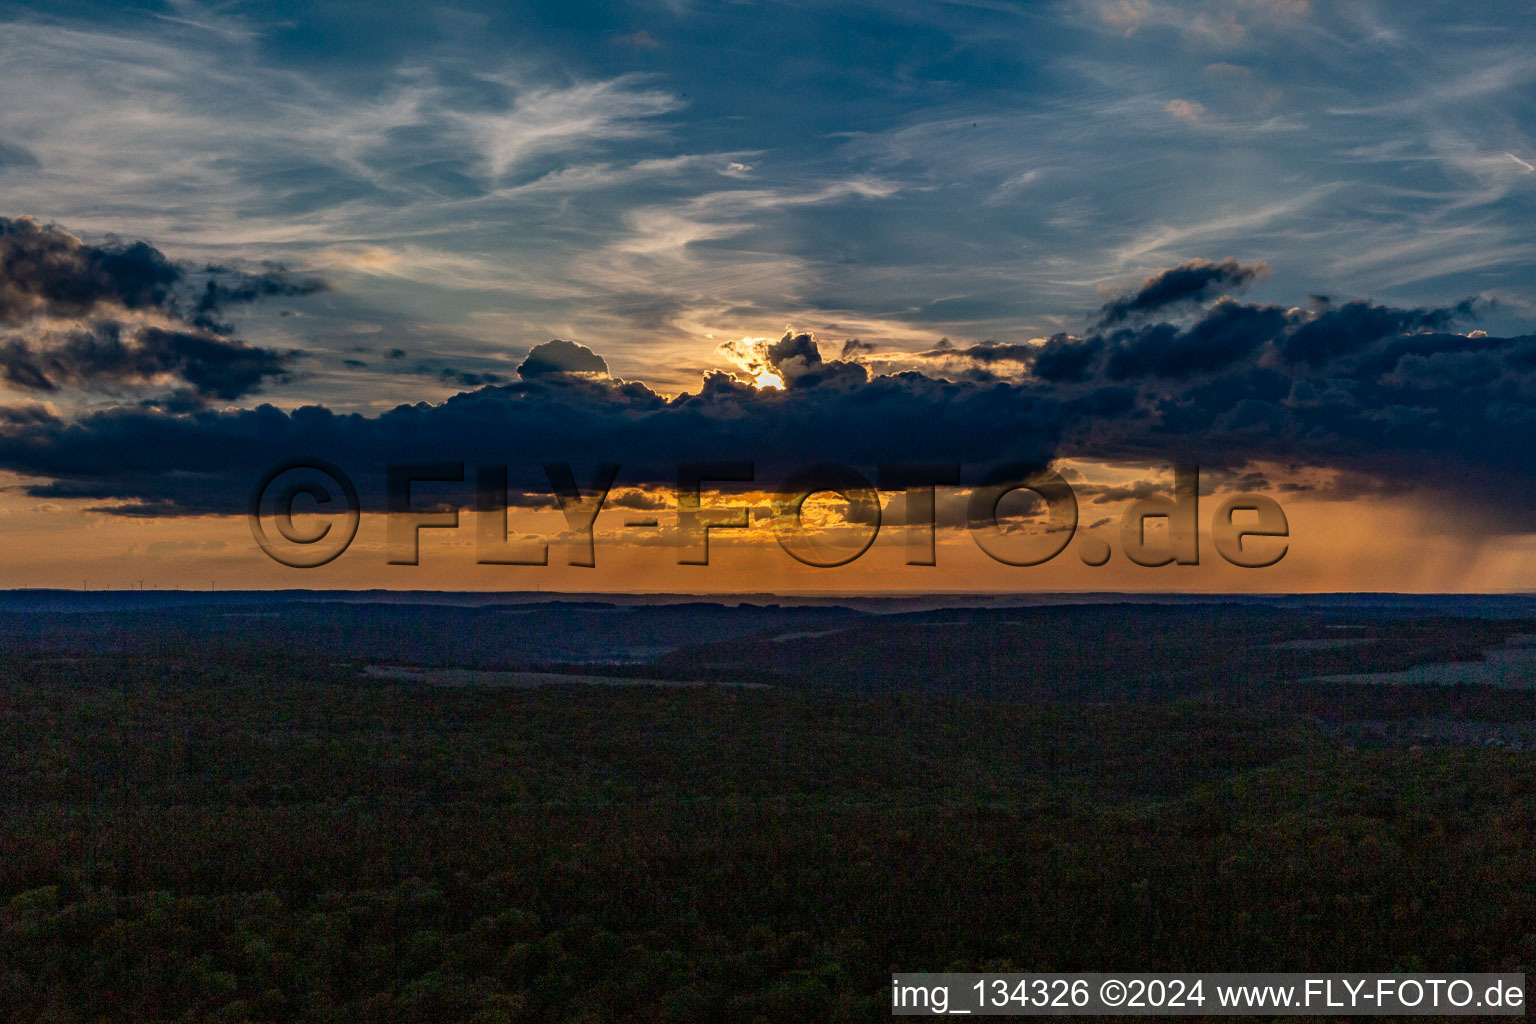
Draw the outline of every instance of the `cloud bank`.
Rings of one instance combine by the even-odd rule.
[[[0,414],[0,468],[27,476],[34,497],[100,499],[125,516],[239,513],[253,482],[275,463],[298,455],[327,459],[355,474],[368,508],[382,508],[384,463],[445,460],[508,465],[514,491],[544,491],[543,461],[621,464],[620,485],[672,484],[681,462],[752,460],[764,485],[817,462],[844,462],[872,476],[882,463],[967,464],[970,482],[998,463],[1039,463],[1062,457],[1192,463],[1233,471],[1258,463],[1348,471],[1384,490],[1434,491],[1519,529],[1536,525],[1527,495],[1536,480],[1536,449],[1522,442],[1536,420],[1536,338],[1460,331],[1479,311],[1470,301],[1427,309],[1315,298],[1300,306],[1245,302],[1227,294],[1260,276],[1263,266],[1199,260],[1170,268],[1106,304],[1089,330],[1030,343],[948,346],[915,355],[943,357],[940,373],[877,373],[860,360],[870,347],[843,343],[840,358],[827,358],[813,333],[797,330],[731,351],[756,380],[709,371],[697,389],[673,396],[611,375],[606,359],[586,346],[558,339],[535,346],[519,364],[517,381],[483,386],[436,404],[403,405],[377,415],[340,414],[321,405],[210,410],[203,400],[244,396],[286,372],[286,355],[245,345],[213,329],[208,318],[232,305],[324,287],[275,271],[257,276],[215,267],[196,300],[185,300],[189,273],[146,244],[89,246],[55,228],[18,220],[0,222],[4,324],[24,337],[6,343],[3,366],[13,387],[36,391],[176,381],[179,395],[66,417],[43,405],[13,404]],[[77,321],[58,338],[37,325],[61,318]],[[144,323],[147,312],[177,326]]]

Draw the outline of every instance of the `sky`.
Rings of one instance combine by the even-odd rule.
[[[1509,591],[1536,587],[1536,405],[1536,28],[1527,5],[1269,0],[978,0],[903,4],[640,1],[590,4],[0,5],[0,586],[795,591]],[[296,458],[324,459],[356,482],[362,518],[353,544],[324,566],[294,569],[262,553],[247,517],[251,490],[272,467]],[[1173,493],[1176,465],[1199,465],[1198,564],[1137,565],[1122,526],[1131,503]],[[1065,531],[1026,490],[1002,498],[999,544],[1016,553],[1067,537],[1057,558],[1024,567],[987,553],[975,492],[1005,466],[1050,466],[1073,491],[1075,531]],[[459,504],[459,529],[422,530],[418,565],[390,564],[387,465],[463,462],[463,481],[415,484],[416,501]],[[751,461],[753,480],[706,485],[702,505],[749,509],[746,529],[712,531],[710,565],[679,565],[678,466]],[[1231,565],[1215,547],[1213,514],[1239,493],[1283,507],[1289,537],[1247,541],[1285,556],[1263,569]],[[549,565],[482,564],[475,475],[507,466],[508,534]],[[566,464],[584,494],[603,463],[619,465],[584,566],[585,536],[557,506],[546,463]],[[880,509],[823,488],[787,534],[783,482],[826,462],[854,469]],[[937,489],[934,565],[908,565],[923,543],[920,508],[880,467],[954,467]],[[862,551],[836,568],[801,564],[775,538]],[[300,493],[295,536],[346,524]],[[1147,543],[1173,549],[1174,519],[1151,518]]]

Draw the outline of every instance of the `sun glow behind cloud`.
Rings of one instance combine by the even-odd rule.
[[[1255,386],[1292,372],[1294,391],[1240,400],[1205,435],[1307,425],[1326,434],[1362,400],[1382,424],[1418,415],[1380,443],[1406,451],[1429,435],[1424,409],[1455,410],[1436,382],[1463,386],[1492,453],[1455,452],[1477,462],[1478,509],[1460,516],[1467,544],[1486,534],[1525,470],[1496,449],[1528,425],[1517,354],[1536,314],[1536,247],[1521,229],[1536,211],[1529,22],[1520,6],[1317,5],[1295,0],[1232,3],[1084,2],[995,10],[920,3],[897,19],[877,9],[778,17],[748,4],[652,13],[638,21],[539,8],[328,18],[323,12],[239,16],[183,4],[165,18],[111,7],[90,18],[13,6],[0,41],[0,88],[22,100],[0,108],[0,216],[36,214],[96,244],[143,238],[182,265],[256,269],[273,260],[328,282],[329,292],[243,304],[228,333],[186,329],[190,307],[114,309],[123,351],[80,319],[32,320],[8,357],[14,415],[59,420],[109,410],[126,423],[183,383],[182,406],[234,414],[260,404],[376,418],[399,404],[427,403],[420,416],[478,388],[522,388],[525,354],[557,337],[599,354],[604,369],[565,370],[621,404],[694,396],[716,416],[736,403],[747,420],[807,387],[858,395],[903,394],[904,371],[974,389],[1038,386],[1041,368],[1093,359],[1094,402],[1143,380],[1144,472],[1167,457],[1166,424],[1206,406],[1211,380],[1144,385],[1246,343],[1238,332],[1203,345],[1197,310],[1169,311],[1174,349],[1103,327],[1102,352],[1086,334],[1108,300],[1199,257],[1274,270],[1267,280],[1228,281],[1204,303],[1247,289],[1207,330],[1237,330],[1235,316],[1307,318],[1363,298],[1384,311],[1438,310],[1470,297],[1487,349],[1468,323],[1442,326],[1445,350],[1396,354],[1391,367],[1339,366],[1321,378],[1269,354],[1250,367]],[[1136,448],[1109,405],[1085,417],[1076,379],[1056,376],[1057,420],[1090,457],[1094,440]],[[1384,489],[1368,498],[1447,538],[1444,493]],[[1479,548],[1475,578],[1504,581],[1520,557]],[[48,505],[79,511],[61,487],[55,496],[6,495],[13,516]],[[1302,458],[1270,467],[1271,486],[1308,481],[1319,467]],[[1325,500],[1290,498],[1350,522],[1360,498]],[[1364,471],[1342,441],[1327,453],[1344,480]],[[207,353],[248,363],[240,377],[214,374]],[[317,31],[342,41],[321,55],[305,40]],[[1443,558],[1436,569],[1449,586],[1463,577]],[[944,425],[935,404],[923,425]]]

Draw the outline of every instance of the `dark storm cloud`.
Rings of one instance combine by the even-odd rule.
[[[1182,331],[1168,324],[1157,324],[1134,331],[1118,331],[1108,339],[1109,356],[1104,373],[1113,381],[1150,376],[1181,378],[1196,373],[1220,369],[1239,361],[1285,328],[1289,321],[1287,312],[1274,306],[1258,307],[1226,300],[1219,303],[1194,325]]]
[[[1074,382],[1086,379],[1102,352],[1104,344],[1101,338],[1075,339],[1063,333],[1052,337],[1036,350],[1032,366],[1034,374],[1045,381],[1056,382]]]
[[[585,346],[575,343],[556,339],[534,347],[517,368],[518,375],[525,380],[572,374],[608,375],[608,366],[604,359]]]
[[[950,382],[910,373],[874,378],[855,391],[829,384],[763,390],[718,373],[707,378],[698,392],[667,399],[639,383],[556,375],[463,393],[439,405],[404,405],[378,416],[340,415],[318,406],[286,412],[270,407],[177,415],[141,408],[102,411],[73,422],[22,423],[0,430],[0,465],[53,481],[31,488],[42,495],[131,501],[127,514],[159,515],[241,511],[253,483],[274,463],[303,454],[326,459],[354,473],[367,505],[381,508],[384,463],[444,460],[508,465],[513,490],[548,491],[542,461],[570,461],[580,478],[597,461],[617,462],[624,468],[618,483],[675,485],[678,462],[755,461],[761,483],[772,484],[811,462],[838,461],[867,468],[888,460],[1039,461],[1055,451],[1062,411],[1051,398],[1009,385]]]
[[[1135,403],[1122,414],[1101,414],[1064,425],[1063,452],[1126,458],[1177,458],[1214,467],[1234,467],[1255,461],[1332,468],[1356,482],[1328,489],[1330,496],[1341,498],[1425,490],[1458,507],[1463,516],[1498,516],[1512,529],[1536,525],[1536,512],[1524,496],[1536,480],[1536,450],[1522,439],[1536,423],[1536,377],[1531,336],[1507,337],[1454,333],[1447,328],[1474,312],[1467,301],[1440,308],[1397,309],[1356,302],[1301,311],[1223,299],[1187,328],[1163,322],[1084,338],[1057,337],[1043,345],[1033,367],[1037,376],[1066,394],[1112,381],[1135,390]]]
[[[769,344],[763,351],[765,361],[782,379],[786,388],[791,390],[824,386],[856,387],[865,384],[869,379],[868,371],[860,364],[841,360],[824,361],[812,333],[788,330],[777,342]]]
[[[1223,289],[1238,289],[1269,270],[1263,263],[1246,266],[1229,259],[1220,263],[1198,260],[1164,271],[1147,280],[1134,292],[1111,301],[1103,307],[1100,326],[1108,326],[1132,317],[1160,312],[1172,307],[1198,302],[1214,297]]]
[[[290,354],[249,346],[239,341],[201,334],[150,327],[139,334],[140,359],[147,353],[162,373],[173,374],[188,382],[198,394],[229,401],[256,391],[267,378],[284,379]]]
[[[0,328],[8,328],[0,341],[0,372],[12,387],[48,392],[69,388],[98,392],[158,386],[169,378],[203,399],[232,400],[254,392],[270,379],[284,380],[293,354],[255,347],[228,336],[233,328],[214,319],[227,306],[253,302],[263,297],[308,295],[326,289],[324,281],[293,278],[276,266],[255,274],[216,265],[190,271],[144,241],[88,244],[60,228],[24,217],[0,219]],[[191,300],[192,281],[205,279],[201,293]],[[60,320],[80,322],[73,328],[60,328]]]
[[[1276,488],[1273,478],[1249,474],[1254,463],[1329,469],[1336,482],[1317,492],[1340,498],[1400,493],[1416,488],[1454,495],[1469,511],[1497,512],[1513,526],[1536,522],[1528,496],[1536,480],[1536,447],[1524,442],[1536,425],[1536,336],[1499,337],[1448,330],[1470,306],[1402,310],[1356,302],[1302,310],[1222,298],[1185,323],[1149,323],[1054,337],[1017,353],[1031,372],[1004,380],[973,367],[952,380],[915,372],[875,375],[854,362],[824,359],[813,335],[795,331],[735,352],[755,373],[772,368],[786,386],[761,388],[721,373],[707,375],[698,391],[672,397],[608,376],[601,355],[567,341],[537,345],[520,366],[518,382],[465,392],[437,405],[405,405],[377,416],[339,415],[321,407],[214,412],[163,405],[101,411],[73,422],[17,411],[0,417],[0,467],[46,480],[31,489],[38,496],[127,500],[136,514],[239,511],[250,485],[272,463],[302,454],[325,458],[355,473],[370,507],[378,507],[384,463],[439,460],[509,464],[513,490],[547,492],[541,461],[570,461],[579,477],[599,461],[621,464],[620,486],[672,487],[681,462],[752,460],[762,486],[815,462],[843,462],[871,475],[883,463],[963,463],[970,483],[991,466],[1069,456],[1207,467],[1209,490]],[[209,389],[214,369],[178,365],[177,373]],[[1083,491],[1090,504],[1109,492]]]
[[[1007,344],[989,340],[965,347],[958,347],[945,338],[936,348],[918,353],[918,358],[947,361],[971,361],[985,366],[1001,362],[1027,362],[1033,359],[1039,351],[1036,346],[1021,344]]]
[[[66,333],[61,341],[40,346],[13,339],[0,346],[0,368],[9,384],[29,390],[54,391],[66,386],[97,390],[114,390],[142,386],[168,376],[185,381],[199,396],[231,400],[255,390],[266,378],[284,376],[286,357],[276,352],[201,333],[146,327],[131,330],[113,321],[103,321]]]
[[[446,383],[462,387],[469,388],[505,383],[507,379],[504,375],[491,372],[462,371],[451,368],[445,368],[438,373],[440,379]]]
[[[1449,309],[1394,309],[1356,300],[1335,309],[1323,298],[1323,311],[1315,318],[1303,324],[1287,337],[1283,350],[1286,359],[1315,366],[1359,350],[1381,339],[1414,331],[1433,330],[1444,331],[1458,321],[1472,318],[1472,302],[1465,301]]]
[[[1071,417],[1063,426],[1062,455],[1196,462],[1246,490],[1276,486],[1268,477],[1233,475],[1243,465],[1262,461],[1297,467],[1328,467],[1339,481],[1315,492],[1342,499],[1428,490],[1466,515],[1499,517],[1512,529],[1536,525],[1536,512],[1524,495],[1536,482],[1536,449],[1522,439],[1536,424],[1536,343],[1530,336],[1500,337],[1451,330],[1476,312],[1469,301],[1438,308],[1401,308],[1314,298],[1310,310],[1221,299],[1184,324],[1158,322],[1092,330],[1083,338],[1060,334],[1038,345],[1030,367],[1037,384],[1049,387]],[[1188,265],[1154,278],[1141,290],[1109,305],[1126,311],[1192,291],[1168,282],[1215,281],[1219,264],[1196,264],[1208,273],[1190,278]],[[1106,403],[1106,385],[1123,388],[1117,408]],[[1094,395],[1098,406],[1090,411],[1067,397]]]
[[[432,381],[437,384],[465,389],[507,383],[511,378],[504,374],[492,371],[480,371],[466,370],[430,361],[422,361],[408,368],[384,367],[382,371],[395,376],[408,375]],[[342,360],[342,364],[354,370],[374,369],[373,365],[364,360],[350,358]],[[404,351],[396,349],[385,355],[386,360],[393,362],[405,355]]]
[[[851,338],[844,341],[841,353],[841,359],[846,360],[861,353],[870,353],[876,351],[877,347],[874,343],[865,342],[857,338]]]
[[[293,278],[285,268],[278,266],[269,268],[260,273],[251,273],[210,264],[203,272],[211,275],[199,297],[191,319],[194,324],[227,334],[234,328],[215,319],[229,306],[248,304],[270,297],[303,297],[328,290],[328,283],[318,278]]]
[[[0,324],[16,325],[38,316],[73,318],[89,315],[104,306],[132,310],[167,307],[174,287],[183,281],[182,271],[158,250],[144,242],[87,245],[61,229],[23,217],[13,219],[0,217]]]
[[[822,361],[818,346],[810,333],[795,333],[788,330],[778,341],[771,344],[765,349],[765,356],[768,362],[780,375],[788,386],[797,378],[821,365]]]

